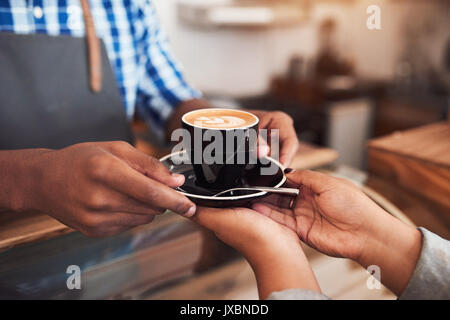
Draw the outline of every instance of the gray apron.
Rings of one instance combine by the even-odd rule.
[[[133,139],[121,97],[102,41],[101,52],[103,76],[101,91],[94,93],[89,88],[89,71],[86,42],[84,38],[75,38],[70,36],[22,35],[0,33],[0,149],[45,148],[59,149],[79,142],[122,140],[132,143]]]

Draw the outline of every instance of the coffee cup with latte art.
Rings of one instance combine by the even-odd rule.
[[[223,190],[229,188],[243,186],[245,169],[257,162],[257,130],[259,119],[251,113],[245,111],[232,109],[215,109],[211,108],[192,111],[185,114],[182,118],[183,127],[189,135],[182,140],[195,172],[197,184],[202,187],[217,190]]]

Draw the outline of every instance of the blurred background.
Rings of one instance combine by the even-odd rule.
[[[188,80],[217,106],[284,111],[293,117],[301,145],[292,167],[300,169],[317,169],[348,178],[360,186],[363,191],[387,211],[408,223],[423,226],[448,239],[450,234],[450,129],[448,117],[450,96],[450,2],[442,0],[189,0],[153,0],[161,21],[170,39],[175,54],[184,67]],[[10,224],[4,214],[2,228],[9,231],[13,226],[18,237],[0,237],[0,292],[8,297],[146,299],[257,299],[256,285],[250,267],[240,255],[197,226],[175,215],[165,214],[150,225],[113,238],[103,239],[88,239],[45,217],[32,216],[33,229],[23,222]],[[369,274],[351,261],[326,257],[311,249],[304,247],[324,293],[335,299],[396,299],[386,288],[371,290],[366,285]],[[83,290],[68,291],[65,287],[67,261],[81,265],[83,272]],[[168,152],[151,144],[151,138],[143,124],[136,120],[137,147],[158,157]],[[369,14],[365,11],[370,4],[381,8],[381,30],[369,30],[366,25]]]
[[[334,147],[341,151],[338,162],[366,168],[360,137],[370,138],[436,121],[445,118],[448,106],[450,31],[450,14],[448,1],[422,1],[392,0],[376,1],[356,0],[326,1],[284,0],[270,1],[242,0],[229,1],[213,0],[155,0],[162,22],[171,40],[175,54],[185,67],[185,72],[190,82],[212,99],[218,99],[224,103],[254,108],[281,109],[294,117],[301,141]],[[366,26],[368,5],[377,4],[381,10],[381,30],[369,30]],[[351,135],[341,130],[351,130]]]

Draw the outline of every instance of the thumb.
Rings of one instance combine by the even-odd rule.
[[[195,222],[211,230],[217,234],[227,235],[231,234],[234,236],[242,236],[241,232],[244,230],[249,232],[252,225],[258,217],[256,212],[248,208],[221,208],[199,207],[198,206],[195,217],[190,218]]]
[[[236,219],[236,210],[240,210],[235,208],[214,208],[198,207],[195,215],[190,219],[202,226],[216,233],[223,233],[235,229],[238,223],[239,219]]]

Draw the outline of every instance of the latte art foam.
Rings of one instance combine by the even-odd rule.
[[[194,124],[201,127],[206,125],[207,126],[212,126],[215,128],[229,128],[240,127],[244,125],[245,125],[246,121],[240,118],[232,116],[209,117],[204,117],[204,116],[198,118],[194,120]]]
[[[188,113],[183,116],[183,121],[191,125],[203,128],[220,129],[226,129],[241,128],[251,126],[257,123],[258,121],[257,117],[250,113],[242,111],[237,110],[223,109],[201,109],[203,110],[198,110]]]

